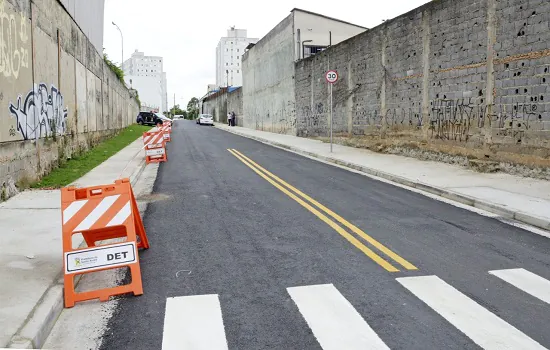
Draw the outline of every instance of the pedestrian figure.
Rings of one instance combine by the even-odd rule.
[[[232,119],[231,113],[228,112],[227,115],[228,126],[231,126],[231,117]]]
[[[231,117],[231,122],[232,126],[235,126],[236,124],[236,116],[234,111],[232,111],[231,113],[232,119]]]

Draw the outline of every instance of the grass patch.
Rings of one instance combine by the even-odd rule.
[[[65,162],[39,181],[31,185],[32,188],[58,188],[66,186],[84,175],[94,168],[119,151],[130,144],[138,138],[142,136],[143,132],[150,130],[150,126],[133,125],[124,129],[118,134],[97,145],[90,150]]]

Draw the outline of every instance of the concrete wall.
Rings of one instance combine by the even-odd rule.
[[[242,60],[243,72],[243,85],[242,89],[244,114],[243,126],[255,129],[283,133],[295,133],[295,122],[294,63],[293,13],[281,22],[244,55]]]
[[[243,102],[242,87],[240,87],[235,90],[227,94],[227,112],[234,112],[236,116],[236,126],[242,126],[243,122]]]
[[[28,0],[9,0],[0,2],[0,27],[3,31],[0,37],[0,105],[0,186],[13,190],[13,183],[35,180],[58,165],[58,160],[89,147],[105,137],[134,122],[138,109],[137,102],[130,97],[128,89],[118,81],[115,75],[105,64],[102,57],[59,2],[55,0],[44,0],[32,3]]]
[[[225,88],[223,88],[218,92],[209,96],[203,100],[200,113],[209,114],[213,115],[215,121],[225,123],[227,123],[227,113],[234,112],[237,118],[237,125],[242,127],[243,119],[243,100],[242,89],[240,87],[230,92]]]
[[[328,87],[323,75],[329,67],[338,70],[340,79],[334,86],[334,133],[350,136],[364,135],[393,140],[421,140],[437,145],[526,154],[544,158],[550,156],[550,97],[548,85],[550,81],[550,2],[539,0],[498,1],[494,0],[443,0],[432,2],[339,44],[315,56],[296,63],[296,90],[297,134],[301,136],[328,136]]]
[[[80,0],[60,0],[61,3],[88,39],[94,46],[98,52],[103,52],[104,12],[105,0],[88,0],[84,1]]]
[[[210,114],[214,117],[214,121],[218,122],[227,123],[227,115],[228,111],[227,106],[227,97],[226,88],[222,88],[219,92],[213,94],[204,100],[203,101],[200,113],[205,114]]]

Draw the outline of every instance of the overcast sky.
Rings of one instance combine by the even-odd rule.
[[[113,20],[121,29],[124,37],[124,56],[126,60],[136,49],[145,53],[145,55],[164,56],[164,69],[167,74],[168,90],[168,107],[172,106],[175,92],[176,103],[185,107],[191,97],[202,97],[207,91],[207,84],[215,84],[215,50],[220,37],[225,36],[228,28],[233,25],[240,29],[247,29],[249,37],[261,38],[290,13],[295,7],[329,16],[369,28],[379,25],[383,19],[390,19],[407,12],[429,1],[425,0],[371,0],[367,1],[349,0],[328,1],[318,0],[277,0],[273,1],[227,0],[106,0],[105,9],[104,47],[106,52],[113,61],[121,62],[121,41],[119,32],[112,24]]]

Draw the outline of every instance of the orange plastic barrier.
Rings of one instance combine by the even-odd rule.
[[[169,125],[163,125],[162,129],[161,127],[161,132],[163,132],[164,139],[166,142],[170,142],[171,140],[171,126]]]
[[[166,147],[166,143],[164,139],[164,132],[160,131],[154,132],[143,132],[143,139],[147,164],[151,163],[162,162],[167,161]]]
[[[106,301],[112,296],[128,293],[139,295],[143,294],[138,252],[139,248],[149,249],[149,244],[129,179],[117,180],[114,184],[84,188],[67,187],[61,189],[62,229],[63,241],[64,291],[65,307],[69,308],[74,306],[76,302],[94,299]],[[118,268],[128,266],[131,273],[131,282],[125,285],[77,293],[75,289],[74,276],[109,269]],[[72,236],[80,232],[89,247],[80,249],[72,247]],[[121,243],[111,243],[96,246],[97,242],[114,238],[127,238]]]

